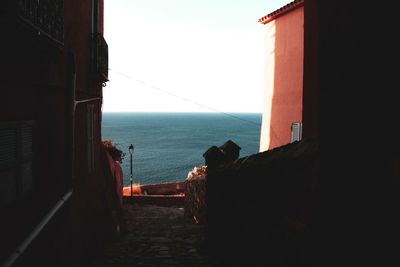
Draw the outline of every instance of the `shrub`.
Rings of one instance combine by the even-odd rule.
[[[122,163],[123,158],[125,157],[125,153],[121,152],[123,151],[117,148],[117,146],[119,144],[114,143],[113,141],[109,139],[110,140],[104,140],[103,139],[102,144],[106,150],[114,160],[120,162],[118,163]]]

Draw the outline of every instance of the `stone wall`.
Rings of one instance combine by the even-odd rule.
[[[306,266],[312,259],[311,255],[313,232],[313,221],[317,203],[318,173],[318,148],[316,143],[302,140],[268,151],[241,158],[234,162],[208,171],[206,189],[207,221],[207,233],[206,237],[211,254],[216,266],[257,266],[261,261],[263,266]]]
[[[185,192],[184,213],[185,220],[193,223],[200,224],[205,224],[207,220],[206,215],[206,185],[205,166],[195,167],[193,171],[189,172],[188,176],[186,180]]]

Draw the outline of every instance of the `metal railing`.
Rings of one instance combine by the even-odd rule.
[[[93,33],[91,34],[92,44],[92,52],[91,50],[92,56],[92,63],[91,61],[92,67],[92,71],[96,82],[104,83],[108,81],[108,45],[103,36],[101,33]]]
[[[14,263],[19,257],[26,249],[39,234],[48,223],[53,217],[72,195],[73,190],[72,189],[64,195],[47,214],[46,214],[42,220],[35,228],[21,243],[17,248],[2,265],[2,267],[7,267],[13,265]]]

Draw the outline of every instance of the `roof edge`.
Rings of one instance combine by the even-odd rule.
[[[292,10],[302,6],[304,5],[304,0],[295,0],[274,11],[259,19],[258,22],[265,25],[266,24],[275,19],[287,13]]]

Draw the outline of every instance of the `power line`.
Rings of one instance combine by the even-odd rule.
[[[206,109],[210,110],[214,112],[220,113],[233,118],[236,119],[246,122],[251,123],[256,125],[260,125],[260,124],[251,120],[245,119],[234,115],[229,113],[224,112],[219,110],[200,103],[182,96],[176,94],[161,88],[157,86],[155,86],[146,82],[135,78],[122,72],[109,68],[109,71],[110,70],[128,79],[130,79],[149,87],[153,89],[164,93],[180,99],[187,102],[194,104]]]
[[[216,109],[197,102],[193,100],[187,98],[176,94],[153,85],[141,80],[135,78],[122,72],[114,70],[110,68],[108,69],[128,79],[133,80],[144,85],[164,93],[180,99],[194,104],[214,112],[220,113],[238,120],[244,121],[245,122],[254,124],[260,126],[260,124],[255,122],[251,120],[244,119],[242,118],[229,113],[224,112]],[[276,139],[280,142],[282,142],[276,133],[272,126],[271,125],[270,130]]]

